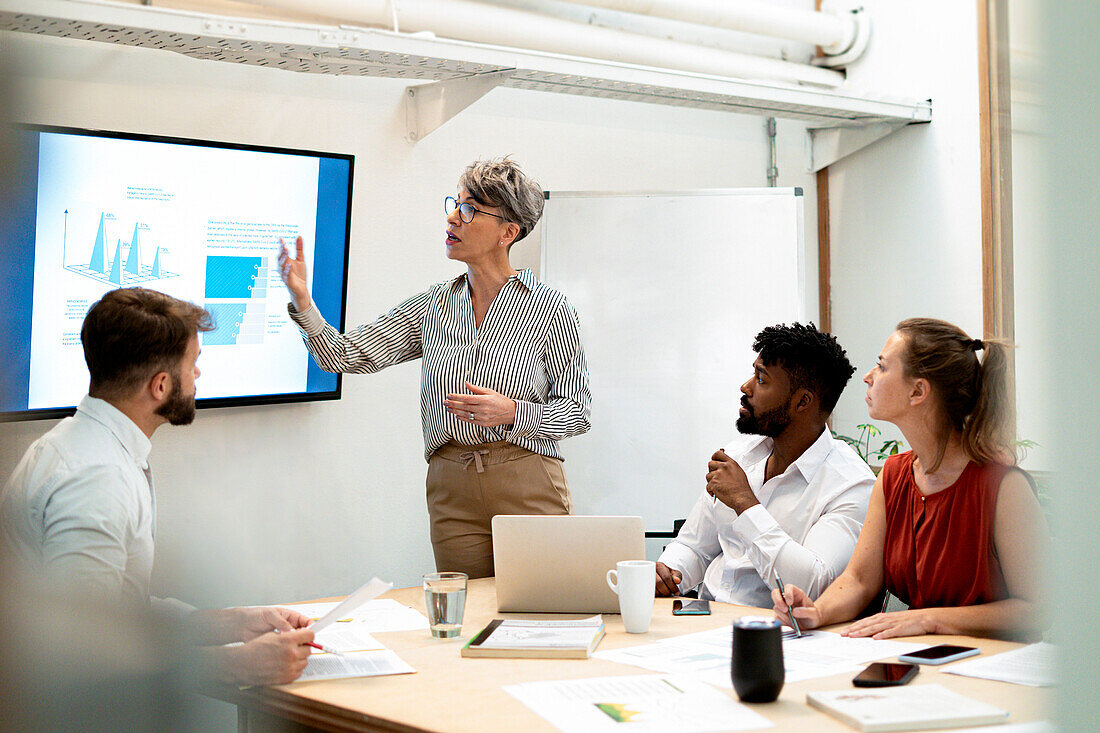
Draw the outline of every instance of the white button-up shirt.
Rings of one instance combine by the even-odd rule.
[[[660,557],[660,562],[682,573],[681,591],[687,591],[702,582],[701,598],[770,609],[776,569],[785,583],[799,586],[815,599],[844,570],[853,552],[865,517],[875,476],[849,445],[832,438],[828,429],[783,473],[764,482],[766,463],[772,451],[773,439],[761,436],[738,436],[725,452],[741,466],[759,503],[740,514],[703,491],[679,533]]]
[[[152,600],[159,609],[171,612],[194,610],[177,601],[150,599],[149,592],[154,556],[155,498],[148,458],[151,448],[150,440],[127,416],[106,401],[88,396],[82,399],[74,416],[65,419],[30,446],[0,495],[0,541],[29,567],[79,590],[100,594],[115,600],[143,605]]]

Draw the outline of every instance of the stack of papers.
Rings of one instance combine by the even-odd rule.
[[[1055,646],[1045,642],[1026,646],[1012,651],[959,663],[943,670],[948,673],[1038,687],[1055,685]]]
[[[377,596],[392,588],[392,584],[374,578],[342,601],[329,603],[291,604],[291,608],[315,620],[310,628],[315,630],[315,642],[337,651],[341,655],[331,655],[315,649],[311,655],[306,668],[299,680],[304,681],[412,673],[416,671],[374,638],[369,632],[427,628],[427,621],[424,616],[391,600],[375,600]]]
[[[731,688],[730,667],[732,643],[732,626],[725,626],[710,631],[674,637],[642,646],[597,652],[595,657],[665,673],[686,674],[716,686]],[[804,633],[801,638],[783,638],[786,683],[855,671],[869,662],[925,648],[927,644],[844,637],[832,632],[815,630]]]
[[[628,730],[632,733],[698,733],[766,728],[773,726],[770,721],[730,697],[692,678],[660,675],[641,675],[524,683],[502,688],[560,730],[569,733],[581,733]]]

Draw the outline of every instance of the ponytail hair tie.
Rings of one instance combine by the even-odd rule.
[[[970,344],[972,350],[976,352],[984,349],[985,347],[983,341],[980,339],[973,339]]]

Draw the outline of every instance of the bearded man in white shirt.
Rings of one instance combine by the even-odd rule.
[[[656,566],[655,591],[658,596],[678,595],[700,585],[700,598],[769,609],[777,574],[815,599],[845,568],[853,552],[865,517],[875,475],[849,445],[833,438],[825,423],[854,370],[834,336],[817,331],[816,326],[796,324],[764,328],[752,344],[758,355],[753,365],[753,376],[740,387],[743,395],[736,425],[740,436],[710,458],[706,487],[677,536],[663,552]]]
[[[200,611],[175,600],[149,597],[155,526],[155,493],[148,459],[153,432],[162,424],[187,425],[195,418],[195,382],[201,373],[196,365],[200,350],[198,332],[215,328],[203,308],[151,290],[129,287],[108,292],[87,313],[80,333],[90,377],[89,394],[82,399],[74,416],[63,420],[28,449],[0,496],[0,547],[33,574],[80,598],[152,610],[179,620],[187,640],[196,646],[196,661],[205,675],[232,684],[247,685],[285,683],[297,678],[306,666],[313,637],[308,618],[287,609],[251,608]]]

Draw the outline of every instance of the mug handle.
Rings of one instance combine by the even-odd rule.
[[[610,569],[606,575],[606,581],[611,590],[618,594],[618,590],[617,586],[618,582],[618,577],[616,569]],[[612,580],[612,575],[615,579],[613,584]]]

